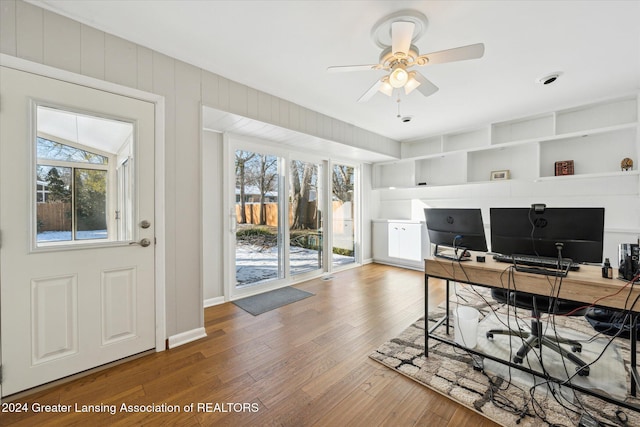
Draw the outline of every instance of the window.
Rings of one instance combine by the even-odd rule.
[[[35,215],[36,231],[35,242],[38,247],[64,243],[128,240],[132,234],[131,148],[133,131],[133,124],[42,106],[37,106],[37,135],[35,139]]]
[[[37,242],[69,241],[107,238],[107,183],[108,161],[107,157],[40,137],[37,137],[37,153],[38,157],[36,170],[37,178],[36,198],[37,204]],[[95,165],[96,168],[87,169],[83,163]]]

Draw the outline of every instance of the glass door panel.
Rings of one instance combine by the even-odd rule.
[[[293,160],[289,163],[289,213],[288,217],[289,227],[289,263],[291,275],[322,269],[323,263],[321,220],[322,181],[321,176],[322,164]]]
[[[355,262],[355,243],[354,224],[355,200],[354,196],[355,182],[355,171],[354,167],[345,165],[335,164],[332,171],[332,238],[333,243],[332,254],[332,266],[337,267]]]
[[[283,201],[280,196],[281,186],[281,162],[278,156],[243,150],[235,150],[235,204],[237,228],[236,233],[235,263],[236,267],[236,286],[241,287],[283,278],[284,274],[283,262],[281,205]]]

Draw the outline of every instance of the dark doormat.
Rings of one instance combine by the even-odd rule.
[[[314,295],[315,294],[292,287],[285,287],[282,288],[234,301],[233,303],[244,310],[255,316]]]

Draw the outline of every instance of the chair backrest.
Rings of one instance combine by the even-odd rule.
[[[586,312],[586,308],[581,308],[586,304],[555,298],[551,298],[528,293],[502,289],[493,288],[491,292],[493,299],[499,302],[509,304],[516,307],[533,311],[536,307],[538,313],[549,313],[563,315],[570,313],[571,316],[583,316]]]

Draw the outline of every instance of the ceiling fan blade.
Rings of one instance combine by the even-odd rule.
[[[433,94],[439,90],[439,88],[429,80],[421,74],[417,72],[414,72],[413,78],[417,80],[420,84],[416,89],[425,96],[429,96]]]
[[[391,23],[392,47],[392,54],[402,53],[406,55],[410,48],[415,26],[414,22],[398,21]]]
[[[374,96],[382,86],[384,82],[380,79],[375,82],[358,100],[357,102],[360,103],[366,102]]]
[[[327,72],[343,72],[358,71],[371,70],[375,70],[383,68],[381,64],[373,64],[369,65],[357,65],[335,66],[331,66],[327,68]]]
[[[464,60],[475,59],[482,57],[484,53],[484,43],[478,43],[470,45],[440,51],[426,54],[419,56],[416,60],[417,65],[430,65]],[[427,61],[421,64],[421,59]]]

